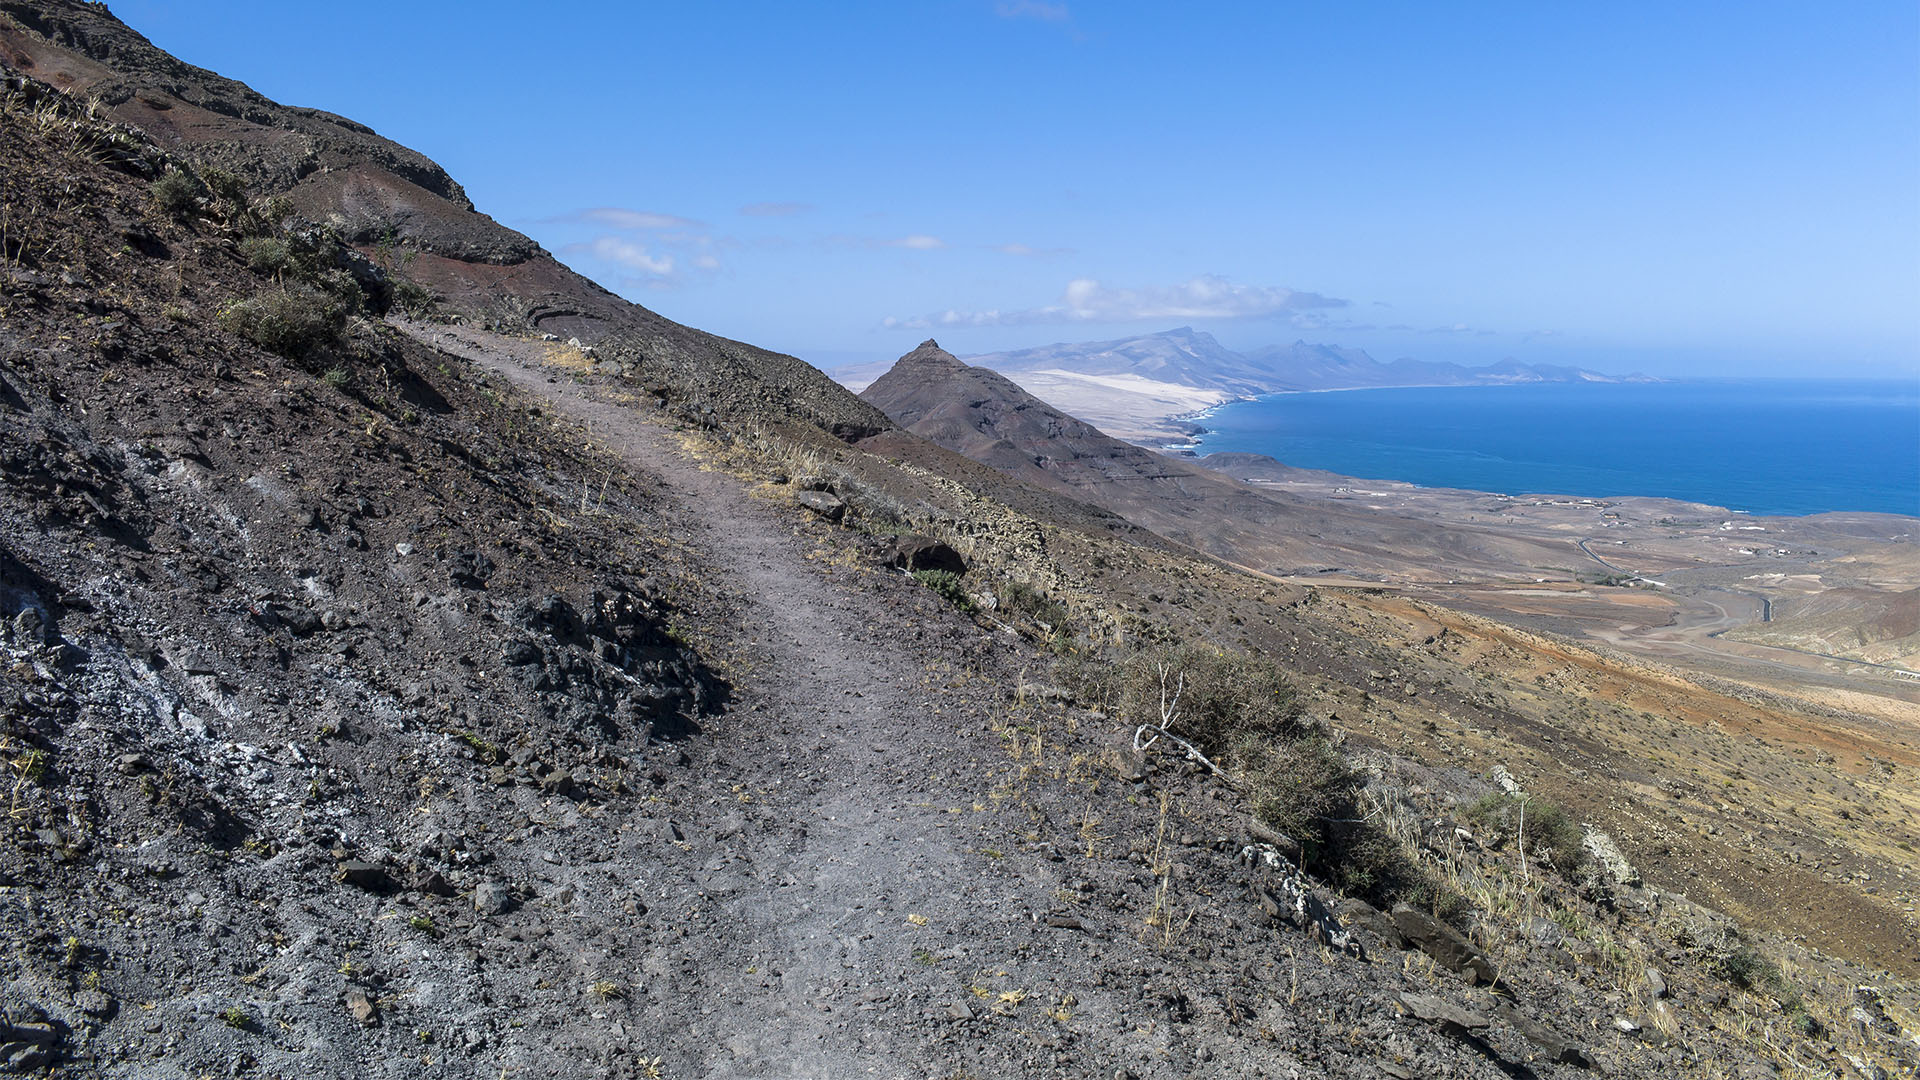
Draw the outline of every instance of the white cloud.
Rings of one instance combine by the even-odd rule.
[[[811,204],[796,202],[760,202],[739,207],[739,213],[746,216],[759,217],[785,217],[798,215],[813,209]]]
[[[948,311],[902,319],[889,317],[883,326],[918,329],[941,327],[1002,326],[1072,323],[1113,323],[1143,321],[1214,320],[1287,317],[1307,321],[1314,320],[1316,310],[1348,306],[1345,300],[1279,287],[1237,285],[1217,275],[1203,275],[1174,286],[1131,289],[1108,287],[1094,279],[1082,278],[1069,282],[1059,302],[1044,307],[1009,311]]]
[[[704,253],[693,258],[692,263],[696,268],[709,271],[720,269],[720,261],[715,255]]]
[[[1064,22],[1070,19],[1070,13],[1066,3],[1048,3],[1041,0],[1002,0],[995,8],[996,14],[1003,18],[1029,18],[1051,22]]]
[[[884,242],[887,246],[898,247],[913,250],[933,250],[940,249],[946,246],[939,238],[927,235],[915,234]]]
[[[600,260],[660,278],[670,278],[675,270],[675,260],[671,254],[652,254],[640,245],[624,238],[613,236],[601,236],[588,243],[568,245],[563,251],[570,254],[586,253]]]
[[[1072,253],[1073,249],[1065,248],[1048,248],[1044,249],[1036,248],[1020,243],[1004,243],[1006,244],[990,245],[990,249],[1005,254],[1018,257],[1048,257],[1068,254]]]
[[[701,229],[705,227],[701,222],[676,215],[613,207],[600,207],[576,211],[545,220],[550,223],[591,223],[625,230]]]

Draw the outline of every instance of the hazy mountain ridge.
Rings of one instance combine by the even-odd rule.
[[[1062,343],[964,357],[968,364],[1002,373],[1039,398],[1115,437],[1148,445],[1184,445],[1196,431],[1186,419],[1231,401],[1282,392],[1422,386],[1494,386],[1563,382],[1600,383],[1654,381],[1643,375],[1614,376],[1579,368],[1504,360],[1480,367],[1402,358],[1382,363],[1361,349],[1302,341],[1241,352],[1224,347],[1211,333],[1182,327],[1151,334],[1096,342]],[[833,369],[833,378],[855,391],[863,391],[892,367],[889,363],[871,363]]]
[[[1242,352],[1226,348],[1207,332],[1184,327],[1136,337],[1085,343],[1065,343],[966,357],[970,363],[1011,374],[1052,370],[1087,375],[1130,374],[1153,380],[1247,395],[1286,391],[1429,385],[1500,385],[1549,382],[1630,382],[1654,381],[1643,375],[1614,376],[1575,367],[1525,363],[1509,358],[1480,367],[1403,358],[1382,362],[1361,349],[1298,340],[1288,345],[1272,345]]]

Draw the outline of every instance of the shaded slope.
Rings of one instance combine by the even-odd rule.
[[[182,62],[163,52],[98,5],[71,0],[5,0],[0,3],[0,61],[73,94],[96,95],[114,118],[135,126],[199,166],[224,168],[259,193],[283,194],[297,213],[327,223],[345,239],[369,251],[385,243],[414,253],[405,274],[467,317],[513,330],[550,332],[598,345],[603,358],[619,364],[690,416],[807,421],[850,438],[872,434],[888,426],[884,418],[799,359],[688,328],[616,296],[565,267],[528,238],[499,224],[476,209],[458,184],[427,157],[383,138],[365,126],[325,112],[276,104],[242,84]]]

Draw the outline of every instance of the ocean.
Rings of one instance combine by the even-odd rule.
[[[1596,497],[1633,495],[1670,497],[1764,515],[1798,515],[1832,511],[1878,511],[1920,516],[1920,380],[1700,380],[1621,384],[1553,383],[1490,387],[1400,388],[1281,394],[1225,405],[1198,422],[1207,428],[1197,452],[1247,451],[1269,455],[1287,464],[1361,477],[1512,494],[1546,493]]]

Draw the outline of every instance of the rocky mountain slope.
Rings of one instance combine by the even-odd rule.
[[[1903,891],[1893,810],[1838,848],[1819,845],[1827,814],[1896,806],[1917,787],[1909,748],[1869,763],[1848,715],[1830,716],[1822,772],[1795,763],[1793,736],[1757,747],[1718,731],[1724,719],[1790,725],[1796,714],[1453,613],[1273,583],[1223,567],[1089,503],[1021,483],[910,434],[794,360],[678,327],[597,290],[485,221],[431,167],[344,121],[280,107],[157,53],[95,4],[5,2],[0,96],[0,750],[9,790],[0,846],[0,1069],[20,1074],[138,1076],[1429,1076],[1726,1075],[1912,1067],[1915,996],[1898,915],[1852,882]],[[1666,798],[1665,775],[1607,747],[1652,734],[1755,776]],[[1705,795],[1749,805],[1828,873],[1756,860],[1748,819]],[[1776,767],[1826,785],[1788,820],[1749,790]],[[386,207],[399,257],[352,224],[363,205]],[[1766,914],[1819,906],[1809,948]],[[1169,712],[1151,691],[1155,662],[1190,693]],[[1571,825],[1574,813],[1618,837],[1635,869]],[[1207,732],[1258,723],[1265,739],[1215,749]],[[1232,771],[1220,778],[1169,740],[1196,738]]]

